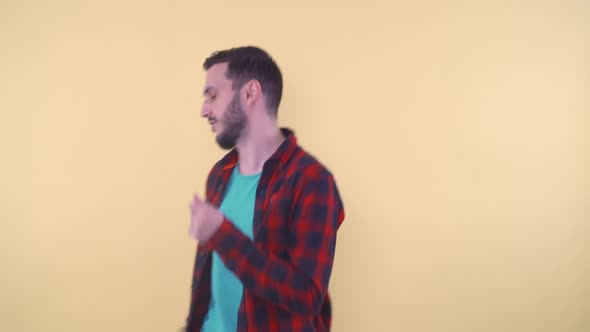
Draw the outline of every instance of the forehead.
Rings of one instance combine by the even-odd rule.
[[[211,88],[222,90],[229,88],[231,88],[231,80],[227,79],[226,72],[228,67],[227,63],[219,63],[212,66],[207,70],[206,77],[206,81],[204,91],[206,91]]]

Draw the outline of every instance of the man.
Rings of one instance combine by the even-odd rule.
[[[207,72],[201,116],[208,120],[220,146],[230,151],[214,165],[208,176],[205,200],[196,195],[191,204],[191,221],[189,233],[198,243],[194,271],[191,302],[187,320],[186,331],[224,332],[229,331],[329,331],[331,324],[331,304],[328,292],[336,245],[336,233],[344,218],[344,210],[334,178],[326,168],[298,146],[293,131],[277,126],[277,113],[282,93],[282,74],[273,59],[264,51],[255,47],[240,47],[213,53],[204,63],[203,67]]]

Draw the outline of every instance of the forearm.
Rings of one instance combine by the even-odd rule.
[[[227,268],[234,272],[241,281],[245,289],[262,298],[275,304],[285,310],[300,314],[314,314],[320,309],[326,290],[322,284],[321,280],[316,280],[293,262],[287,261],[259,249],[254,242],[241,232],[229,220],[225,220],[219,229],[206,244],[209,249],[217,251]],[[332,266],[332,257],[330,257],[321,269],[329,274]]]

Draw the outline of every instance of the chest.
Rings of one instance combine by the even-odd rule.
[[[259,248],[287,259],[289,246],[297,236],[293,231],[297,217],[297,202],[300,195],[298,186],[299,180],[297,176],[278,173],[267,176],[263,175],[259,180],[254,193],[247,202],[254,205],[241,207],[237,205],[232,214],[237,221],[245,216],[251,220],[251,228],[241,230],[250,237]],[[225,206],[224,196],[233,195],[233,190],[226,185],[230,181],[222,181],[219,185],[218,195],[214,199],[214,203],[218,206]],[[243,220],[240,224],[244,224]],[[229,216],[232,221],[232,216]]]

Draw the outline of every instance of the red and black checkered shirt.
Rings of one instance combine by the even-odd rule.
[[[216,251],[228,269],[238,277],[243,285],[243,294],[238,312],[237,332],[292,331],[329,331],[332,318],[331,300],[327,292],[334,259],[337,231],[344,218],[344,208],[333,176],[323,165],[298,146],[294,133],[283,127],[282,132],[287,138],[264,165],[256,193],[252,241],[228,220],[224,220],[219,229],[207,242],[198,244],[194,271],[191,302],[185,329],[189,332],[200,331],[209,308],[211,293],[211,251]],[[231,174],[238,161],[238,155],[235,148],[213,167],[208,177],[206,191],[207,200],[216,206],[220,206]]]

